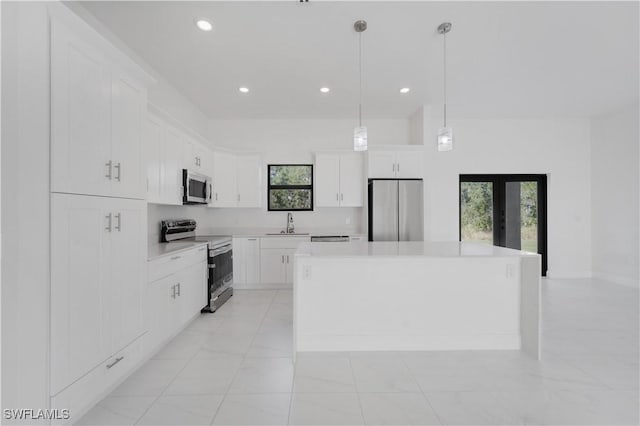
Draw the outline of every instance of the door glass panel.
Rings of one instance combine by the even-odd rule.
[[[461,237],[462,241],[493,244],[493,182],[461,182],[460,187],[461,225]]]
[[[521,220],[521,228],[520,232],[521,244],[521,250],[532,252],[538,252],[538,186],[537,182],[532,181],[530,182],[520,182],[520,198]]]

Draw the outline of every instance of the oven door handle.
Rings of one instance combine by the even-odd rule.
[[[230,252],[232,250],[232,246],[230,245],[216,249],[210,251],[210,257],[214,257],[218,255]]]

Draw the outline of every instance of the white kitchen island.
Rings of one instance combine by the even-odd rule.
[[[455,242],[362,242],[358,243],[305,243],[300,245],[295,255],[294,296],[294,353],[313,351],[393,351],[426,350],[522,350],[539,359],[540,348],[540,258],[538,254],[480,244]]]

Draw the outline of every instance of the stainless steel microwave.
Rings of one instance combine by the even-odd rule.
[[[183,170],[183,204],[207,204],[211,201],[212,187],[211,178],[207,176],[184,169]]]

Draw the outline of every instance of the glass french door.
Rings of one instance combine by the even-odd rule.
[[[546,219],[546,175],[460,175],[459,197],[460,215],[460,241],[469,241],[539,253],[542,257],[542,276],[546,275],[547,268]]]

